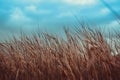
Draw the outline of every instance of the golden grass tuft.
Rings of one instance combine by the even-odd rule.
[[[36,36],[34,35],[32,39],[29,38],[24,36],[21,37],[21,40],[14,39],[12,42],[0,43],[0,80],[120,80],[120,57],[119,52],[120,54],[119,46],[119,42],[116,46],[115,44],[113,45],[118,47],[114,49],[112,49],[112,48],[107,42],[103,36],[102,33],[95,31],[89,31],[83,30],[83,32],[75,32],[75,35],[73,35],[65,29],[67,40],[60,38],[47,34],[40,34]],[[116,56],[115,52],[119,53]]]

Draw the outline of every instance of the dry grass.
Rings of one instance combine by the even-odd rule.
[[[67,40],[60,38],[47,34],[39,34],[38,33],[37,38],[35,34],[32,39],[29,38],[24,36],[19,41],[15,39],[11,42],[7,43],[0,43],[0,80],[120,80],[120,54],[116,55],[114,54],[115,52],[120,53],[120,47],[118,43],[113,45],[117,47],[113,50],[110,45],[106,41],[101,33],[96,31],[91,31],[83,30],[83,32],[76,31],[74,35],[73,34],[71,35],[66,29],[65,31],[67,38]]]

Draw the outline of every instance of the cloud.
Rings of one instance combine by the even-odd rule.
[[[107,8],[103,8],[100,10],[100,14],[103,15],[107,14],[111,11]]]
[[[36,6],[32,5],[28,6],[26,6],[25,9],[29,11],[33,11],[32,12],[36,11]]]
[[[119,29],[120,25],[117,21],[118,20],[114,20],[113,22],[112,20],[109,24],[109,25],[111,29],[114,28]]]
[[[73,14],[69,12],[64,12],[59,14],[58,14],[57,18],[68,17],[73,16]]]
[[[116,38],[117,34],[119,34],[120,30],[119,30],[119,27],[120,27],[119,23],[116,20],[111,21],[110,23],[108,23],[106,26],[104,26],[105,28],[104,28],[104,34],[105,34],[106,38],[109,43],[112,43],[110,42],[111,40],[109,38],[111,38],[112,40],[116,40],[117,41],[118,39]],[[108,38],[108,39],[107,38]]]
[[[96,4],[98,0],[49,0],[49,2],[62,3],[63,3],[71,5],[87,5]],[[48,1],[46,0],[41,0],[44,1]]]
[[[86,5],[95,4],[97,0],[62,0],[63,2],[74,5]]]
[[[11,15],[10,16],[10,21],[21,21],[19,22],[23,21],[21,22],[25,21],[29,21],[30,19],[24,15],[23,11],[19,8],[15,8]]]
[[[119,31],[119,26],[120,28],[119,22],[118,24],[117,20],[113,20],[105,24],[101,24],[100,26],[104,28],[104,33],[107,33],[108,35],[109,32],[113,35],[117,34],[115,32],[115,31]],[[103,25],[104,25],[104,26],[103,27]]]
[[[23,0],[21,1],[28,2],[36,2],[34,3],[39,2],[42,0]]]
[[[30,13],[41,14],[50,14],[51,12],[51,10],[43,9],[39,9],[34,5],[28,5],[30,6],[26,6],[25,9],[27,11],[32,12]]]
[[[26,16],[22,10],[19,8],[17,7],[12,10],[10,11],[13,13],[9,14],[9,16],[7,20],[6,19],[4,26],[3,31],[7,31],[13,33],[17,33],[21,28],[21,26],[27,27],[25,26],[29,24],[32,22],[32,19]]]
[[[29,3],[38,3],[42,1],[40,0],[21,0],[23,1],[19,0],[12,0],[15,2],[22,3],[26,3],[24,4]]]
[[[111,2],[116,2],[116,0],[105,0],[105,1],[110,3]]]
[[[34,18],[27,15],[28,14],[23,11],[25,10],[20,9],[22,8],[16,7],[10,15],[9,19],[6,25],[10,25],[9,28],[10,26],[11,30],[16,30],[16,31],[21,29],[26,32],[29,31],[34,31],[32,30],[36,29],[37,25],[37,23],[35,19],[38,17],[36,17]],[[36,14],[40,14],[49,13],[47,11],[43,10],[44,11],[40,10],[36,10],[38,9],[34,6],[32,5],[26,8],[28,9],[28,10],[32,12],[32,11],[36,13]],[[34,17],[34,14],[33,15]]]

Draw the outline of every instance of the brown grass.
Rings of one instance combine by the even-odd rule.
[[[120,47],[117,41],[115,45],[114,43],[115,49],[112,49],[103,36],[102,33],[95,31],[91,31],[83,30],[83,32],[74,32],[74,35],[69,32],[66,29],[65,31],[67,38],[67,40],[60,38],[47,34],[39,34],[38,33],[37,38],[35,34],[31,40],[30,38],[23,36],[22,35],[21,40],[17,40],[15,39],[11,42],[0,43],[0,80],[120,80],[120,54],[119,56],[120,51]],[[116,52],[119,54],[114,54]]]

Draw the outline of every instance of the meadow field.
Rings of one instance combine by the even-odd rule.
[[[66,39],[53,35],[51,35],[47,33],[43,33],[33,34],[32,38],[23,35],[19,40],[14,37],[13,40],[4,42],[4,43],[0,42],[0,80],[120,80],[120,34],[116,35],[116,40],[110,40],[109,43],[102,32],[95,30],[96,31],[92,30],[83,29],[81,32],[78,28],[76,31],[71,32],[66,29],[64,29],[64,31],[66,35]]]

